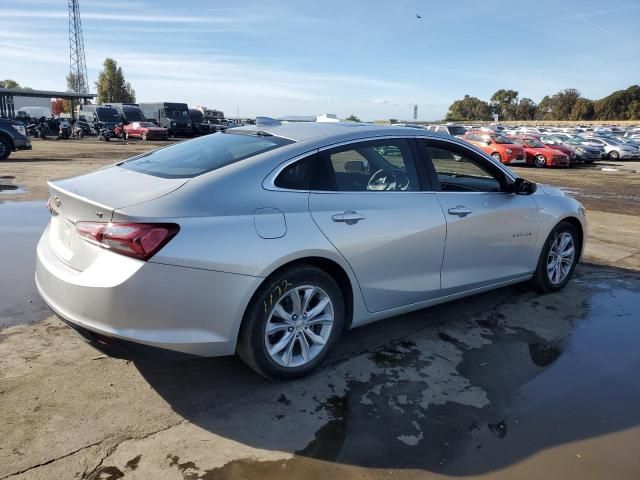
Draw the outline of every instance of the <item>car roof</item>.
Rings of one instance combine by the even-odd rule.
[[[234,128],[233,131],[260,131],[299,142],[321,138],[342,137],[346,140],[376,136],[399,136],[397,135],[449,138],[448,136],[438,133],[416,128],[351,122],[293,122],[276,125],[256,125]]]

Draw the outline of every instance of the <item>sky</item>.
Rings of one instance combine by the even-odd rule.
[[[418,104],[418,120],[441,120],[452,101],[468,94],[486,100],[499,88],[513,89],[536,101],[565,88],[576,88],[586,97],[595,99],[640,82],[640,0],[431,1],[405,0],[244,0],[240,2],[218,2],[206,0],[80,0],[88,75],[92,87],[106,57],[115,58],[136,91],[138,101],[174,101],[220,109],[229,117],[335,114],[343,118],[353,113],[364,120],[413,118],[413,106]],[[0,78],[10,78],[38,90],[65,90],[69,63],[67,0],[0,0]]]

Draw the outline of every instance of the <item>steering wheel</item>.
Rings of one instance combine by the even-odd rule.
[[[380,169],[370,177],[367,186],[367,191],[393,191],[397,190],[404,191],[409,188],[409,178],[402,170]]]

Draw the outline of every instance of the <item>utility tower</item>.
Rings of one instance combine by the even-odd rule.
[[[89,85],[87,72],[83,37],[79,5],[79,0],[68,0],[69,20],[70,67],[70,77],[74,85],[68,85],[72,90],[79,93],[88,93],[89,89]]]

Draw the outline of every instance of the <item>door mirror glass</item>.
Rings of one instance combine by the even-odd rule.
[[[484,141],[484,144],[488,146],[491,145],[491,140],[488,139]]]
[[[517,195],[529,195],[533,194],[537,190],[537,186],[535,182],[528,181],[522,178],[516,178],[514,188],[514,193]]]

